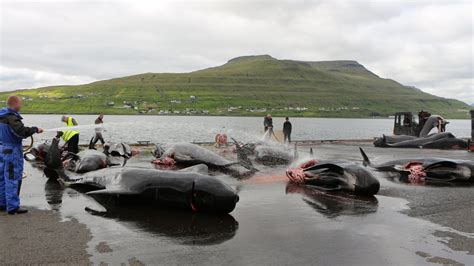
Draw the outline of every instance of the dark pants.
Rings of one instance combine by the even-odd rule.
[[[78,148],[79,140],[79,134],[77,134],[72,137],[72,138],[68,140],[66,144],[67,144],[67,151],[72,153],[77,154],[79,151],[79,146]]]
[[[288,139],[288,143],[291,143],[291,133],[285,133],[284,131],[283,135],[284,133],[284,141],[285,143]]]
[[[18,209],[20,205],[19,193],[22,179],[23,169],[23,156],[21,144],[15,145],[4,144],[0,146],[0,169],[1,173],[0,178],[0,208],[4,208],[8,212],[14,211]]]
[[[99,140],[103,146],[105,142],[103,138],[102,133],[96,133],[93,141],[93,143],[94,147]]]

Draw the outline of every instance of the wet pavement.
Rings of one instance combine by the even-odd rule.
[[[25,163],[29,176],[24,182],[22,194],[23,204],[39,209],[28,215],[31,225],[25,222],[21,226],[30,227],[27,234],[20,239],[13,237],[22,233],[10,234],[5,245],[11,242],[37,243],[43,247],[29,252],[31,257],[37,251],[37,263],[63,262],[70,254],[61,250],[60,255],[44,254],[48,247],[54,248],[59,243],[67,243],[76,250],[71,253],[71,262],[81,262],[85,258],[83,252],[90,255],[89,260],[96,264],[103,262],[115,265],[121,263],[134,265],[149,264],[179,265],[186,264],[268,265],[273,264],[364,265],[377,265],[474,264],[474,186],[427,186],[402,184],[380,177],[381,191],[373,198],[361,198],[339,193],[329,194],[288,184],[284,175],[285,167],[270,168],[257,165],[262,171],[255,177],[241,182],[225,176],[219,177],[239,190],[240,200],[235,210],[229,215],[208,215],[162,209],[154,210],[148,208],[128,207],[113,209],[103,215],[92,215],[84,209],[102,210],[93,200],[82,194],[53,182],[48,182],[39,170]],[[374,162],[404,157],[431,156],[474,160],[474,154],[461,151],[446,151],[403,149],[379,149],[371,147],[363,147]],[[357,146],[341,145],[313,145],[315,158],[361,160]],[[0,263],[16,262],[27,263],[32,261],[32,257],[24,258],[19,251],[16,259],[14,254],[6,258],[0,253]],[[129,161],[129,165],[152,166],[149,162],[151,158],[145,155]],[[0,220],[8,219],[9,223],[2,223],[1,230],[6,230],[18,216],[10,217],[0,214]],[[39,237],[45,230],[57,237],[57,241]],[[49,219],[35,219],[46,214],[54,216]],[[74,237],[69,236],[65,226],[70,227]],[[309,148],[299,147],[300,153]]]

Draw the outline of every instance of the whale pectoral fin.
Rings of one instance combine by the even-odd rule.
[[[208,166],[204,164],[199,164],[197,165],[196,165],[179,170],[177,171],[182,172],[192,172],[202,174],[208,174],[209,172]]]
[[[314,184],[310,184],[306,186],[310,187],[315,188],[320,190],[329,191],[338,191],[342,189],[343,187],[341,185],[337,185],[333,187],[325,186],[321,186]]]
[[[103,189],[99,190],[91,191],[85,194],[90,196],[97,195],[137,195],[141,193],[133,191],[121,189]]]
[[[339,174],[343,174],[344,172],[344,168],[338,165],[329,163],[325,163],[323,164],[317,164],[313,166],[303,169],[304,171],[321,170],[326,170],[332,172],[338,173]]]
[[[174,154],[174,156],[171,156],[176,160],[184,160],[188,161],[189,160],[193,160],[193,158],[191,156],[183,154]]]
[[[393,168],[395,171],[402,172],[408,172],[408,171],[405,166],[401,165],[394,165]]]
[[[106,188],[102,186],[97,184],[98,183],[91,183],[93,182],[87,183],[87,182],[85,183],[69,183],[68,186],[80,192],[85,193],[92,191],[101,190],[105,189]]]
[[[441,161],[437,162],[429,164],[423,164],[424,169],[427,170],[432,168],[439,167],[455,168],[457,167],[457,163],[450,161]]]

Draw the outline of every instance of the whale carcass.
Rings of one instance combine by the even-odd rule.
[[[350,161],[340,160],[319,161],[312,159],[305,162],[296,167],[287,170],[286,174],[291,183],[304,184],[304,185],[326,191],[341,191],[350,192],[358,195],[373,196],[379,191],[380,186],[379,182],[372,173],[361,165],[355,163]]]
[[[374,141],[374,146],[377,147],[410,148],[440,149],[465,149],[469,146],[468,141],[462,139],[456,138],[452,133],[446,132],[429,135],[430,136],[425,137],[417,137],[401,135],[402,136],[385,136],[378,138]]]
[[[383,173],[388,177],[397,177],[400,181],[410,183],[437,182],[474,182],[474,161],[468,160],[460,160],[456,159],[427,157],[425,158],[404,158],[393,160],[378,164],[373,164],[364,151],[360,149],[362,155],[364,160],[364,165],[372,168],[379,172]]]
[[[256,171],[253,167],[252,163],[248,160],[244,154],[238,152],[238,162],[233,162],[207,149],[195,144],[187,143],[177,143],[168,145],[160,144],[156,144],[156,148],[153,154],[156,159],[152,162],[158,165],[177,165],[181,167],[185,167],[200,164],[205,164],[212,170],[216,170],[239,178],[251,176]]]

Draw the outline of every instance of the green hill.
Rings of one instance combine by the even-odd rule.
[[[279,116],[367,117],[379,115],[388,116],[397,111],[417,111],[421,109],[453,118],[468,118],[469,106],[461,101],[443,98],[428,94],[412,87],[404,86],[393,80],[380,78],[355,61],[333,61],[311,62],[288,60],[278,60],[268,55],[236,57],[223,65],[188,73],[149,73],[102,81],[76,86],[55,86],[14,92],[26,97],[25,113],[79,113],[136,114],[140,113],[159,114],[253,115],[258,116],[268,113]],[[13,92],[0,93],[0,98],[4,98]]]

